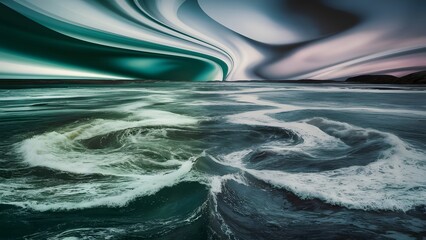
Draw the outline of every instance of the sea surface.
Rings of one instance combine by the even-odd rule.
[[[76,85],[25,87],[14,88],[3,86],[0,92],[0,239],[283,239],[424,239],[426,233],[426,88],[412,87],[336,84],[230,83],[165,83],[155,83],[102,86]]]

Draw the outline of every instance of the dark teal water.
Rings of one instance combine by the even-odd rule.
[[[334,239],[420,239],[426,235],[426,126],[425,88],[385,86],[380,88],[351,85],[317,85],[253,83],[154,83],[141,85],[40,87],[36,88],[3,88],[0,93],[0,239],[292,239],[299,238]]]

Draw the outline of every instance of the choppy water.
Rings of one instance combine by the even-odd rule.
[[[319,239],[340,238],[423,238],[426,234],[426,104],[426,90],[419,88],[367,88],[354,85],[301,85],[262,83],[157,83],[153,84],[94,87],[84,86],[54,87],[0,90],[0,238],[59,239],[130,239],[134,238],[159,239],[274,239],[300,238],[308,235]]]

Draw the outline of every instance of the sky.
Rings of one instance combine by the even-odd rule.
[[[205,0],[0,0],[0,79],[136,79],[194,81],[219,80],[271,80],[326,79],[343,80],[352,76],[367,74],[389,74],[399,76],[426,69],[426,1],[420,0]]]

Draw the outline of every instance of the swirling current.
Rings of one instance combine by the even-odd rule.
[[[203,83],[202,81],[325,79],[338,80],[361,74],[386,74],[400,76],[426,69],[426,0],[67,0],[0,0],[0,239],[305,239],[424,239],[426,235],[426,124],[425,88],[420,86],[364,85],[335,83],[307,84],[264,82]],[[110,82],[106,80],[153,80],[157,81],[135,81]]]
[[[423,88],[368,87],[353,85],[315,85],[263,83],[168,83],[139,85],[71,86],[0,90],[0,231],[0,238],[53,239],[295,239],[311,236],[322,239],[420,239],[426,235],[426,157],[426,108],[421,101],[426,95]]]
[[[138,79],[203,81],[208,80],[271,80],[302,79],[342,79],[359,74],[390,74],[400,76],[412,72],[424,70],[426,66],[426,31],[424,26],[426,22],[426,2],[422,0],[364,0],[350,1],[324,0],[320,1],[302,0],[61,0],[0,0],[0,78],[13,79]]]

